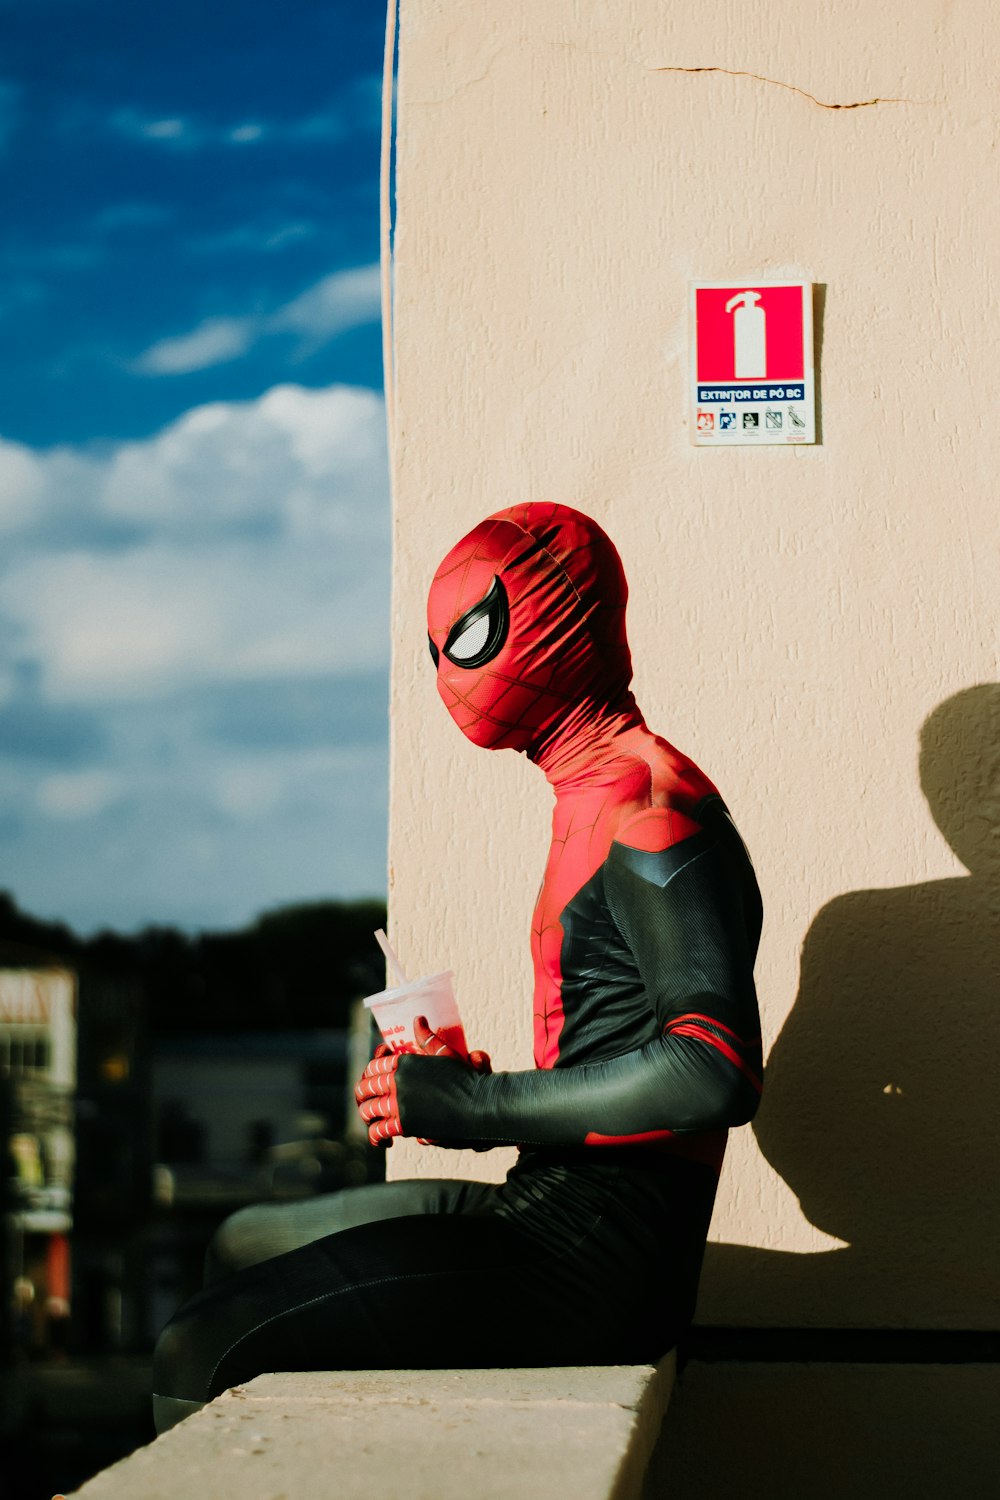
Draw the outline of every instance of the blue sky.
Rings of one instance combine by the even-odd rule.
[[[389,540],[378,289],[378,163],[384,10],[352,0],[218,0],[148,8],[126,0],[0,0],[0,773],[0,880],[27,909],[90,929],[174,921],[190,927],[238,924],[268,906],[326,895],[378,894],[384,889]]]

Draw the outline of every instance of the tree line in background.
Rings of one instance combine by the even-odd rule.
[[[149,1029],[154,1036],[181,1033],[347,1027],[351,1000],[378,990],[384,986],[384,961],[372,934],[386,923],[386,903],[371,899],[350,902],[320,901],[281,908],[263,915],[241,931],[188,933],[169,927],[151,926],[132,936],[105,930],[84,939],[62,923],[46,922],[21,911],[10,893],[0,892],[0,947],[8,949],[9,962],[56,960],[79,972],[135,982],[145,994]]]

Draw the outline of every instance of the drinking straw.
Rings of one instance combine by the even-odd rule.
[[[377,929],[374,935],[385,957],[390,970],[398,986],[406,985],[407,981],[404,971],[397,956],[389,943],[384,929]]]

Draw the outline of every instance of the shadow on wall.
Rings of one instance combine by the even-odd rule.
[[[799,1198],[805,1216],[820,1229],[849,1243],[847,1248],[807,1255],[710,1244],[705,1266],[713,1323],[738,1325],[996,1328],[1000,1301],[994,1261],[1000,1237],[1000,1112],[995,1079],[1000,1048],[1000,684],[971,687],[944,702],[927,719],[921,733],[920,780],[935,822],[970,874],[913,886],[850,892],[831,901],[817,916],[804,942],[798,998],[768,1060],[765,1097],[754,1128],[763,1154]]]

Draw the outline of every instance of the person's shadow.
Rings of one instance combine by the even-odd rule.
[[[971,687],[938,706],[921,732],[920,783],[938,827],[970,874],[901,888],[854,891],[837,897],[819,912],[804,941],[798,997],[768,1059],[764,1099],[754,1127],[763,1154],[798,1197],[808,1220],[849,1245],[815,1255],[711,1244],[704,1264],[711,1323],[995,1329],[1000,1306],[997,1248],[1000,1238],[1000,683]]]

